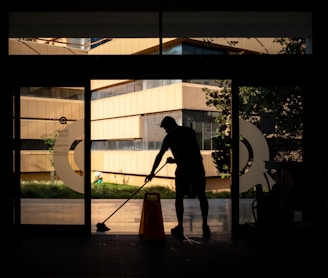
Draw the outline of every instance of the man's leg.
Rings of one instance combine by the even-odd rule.
[[[178,223],[179,226],[183,227],[183,222],[184,206],[184,202],[183,204],[184,199],[183,195],[177,193],[176,196],[175,204],[176,214],[177,219]]]
[[[207,219],[208,221],[208,214],[209,208],[208,201],[205,194],[203,194],[199,196],[198,197],[200,204],[200,206],[202,218],[202,226],[208,226]]]
[[[208,221],[208,214],[209,208],[208,201],[205,194],[203,195],[202,193],[202,195],[197,198],[199,198],[200,206],[202,217],[202,223],[203,237],[205,238],[209,238],[211,233],[208,224],[207,219]]]
[[[176,188],[175,206],[176,214],[178,225],[175,227],[171,229],[171,234],[174,235],[181,237],[183,237],[184,231],[183,226],[184,202],[184,191],[182,185],[183,187],[183,178],[179,177],[176,177]]]
[[[210,237],[210,229],[208,225],[208,216],[209,206],[205,188],[206,186],[206,182],[205,177],[203,177],[199,179],[195,179],[195,183],[193,185],[194,190],[199,200],[202,218],[202,223],[203,237],[207,237],[206,238]]]

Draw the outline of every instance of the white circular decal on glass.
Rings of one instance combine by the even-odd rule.
[[[64,129],[60,133],[56,140],[54,147],[53,158],[56,171],[60,179],[69,187],[77,192],[84,193],[84,179],[83,175],[84,171],[84,141],[82,140],[82,136],[84,133],[84,119],[75,122],[69,125]],[[70,152],[74,152],[72,156],[69,155]],[[74,148],[71,147],[75,144]]]

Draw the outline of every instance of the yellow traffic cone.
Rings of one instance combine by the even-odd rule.
[[[144,240],[150,240],[161,241],[165,240],[164,226],[160,198],[160,193],[145,193],[144,197],[141,217],[140,221],[139,232],[140,237]]]

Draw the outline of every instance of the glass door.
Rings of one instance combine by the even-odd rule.
[[[239,156],[239,188],[241,200],[245,198],[254,198],[252,205],[253,220],[256,225],[272,227],[279,225],[283,227],[294,225],[302,221],[306,213],[305,204],[303,168],[303,159],[304,89],[299,85],[290,85],[288,86],[240,86],[238,99],[239,103],[239,135],[240,139]]]
[[[30,227],[43,225],[49,227],[61,226],[70,227],[84,227],[88,222],[85,193],[85,182],[90,175],[85,175],[85,87],[20,87],[15,116],[20,121],[15,121],[16,138],[19,138],[19,154],[14,158],[19,161],[14,172],[19,174],[20,198],[16,205],[19,209],[19,213],[16,213],[16,224],[25,225]]]

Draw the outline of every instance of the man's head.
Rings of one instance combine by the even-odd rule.
[[[164,117],[160,125],[160,127],[164,128],[167,132],[177,126],[177,124],[174,118],[169,116],[165,116],[167,117]]]

